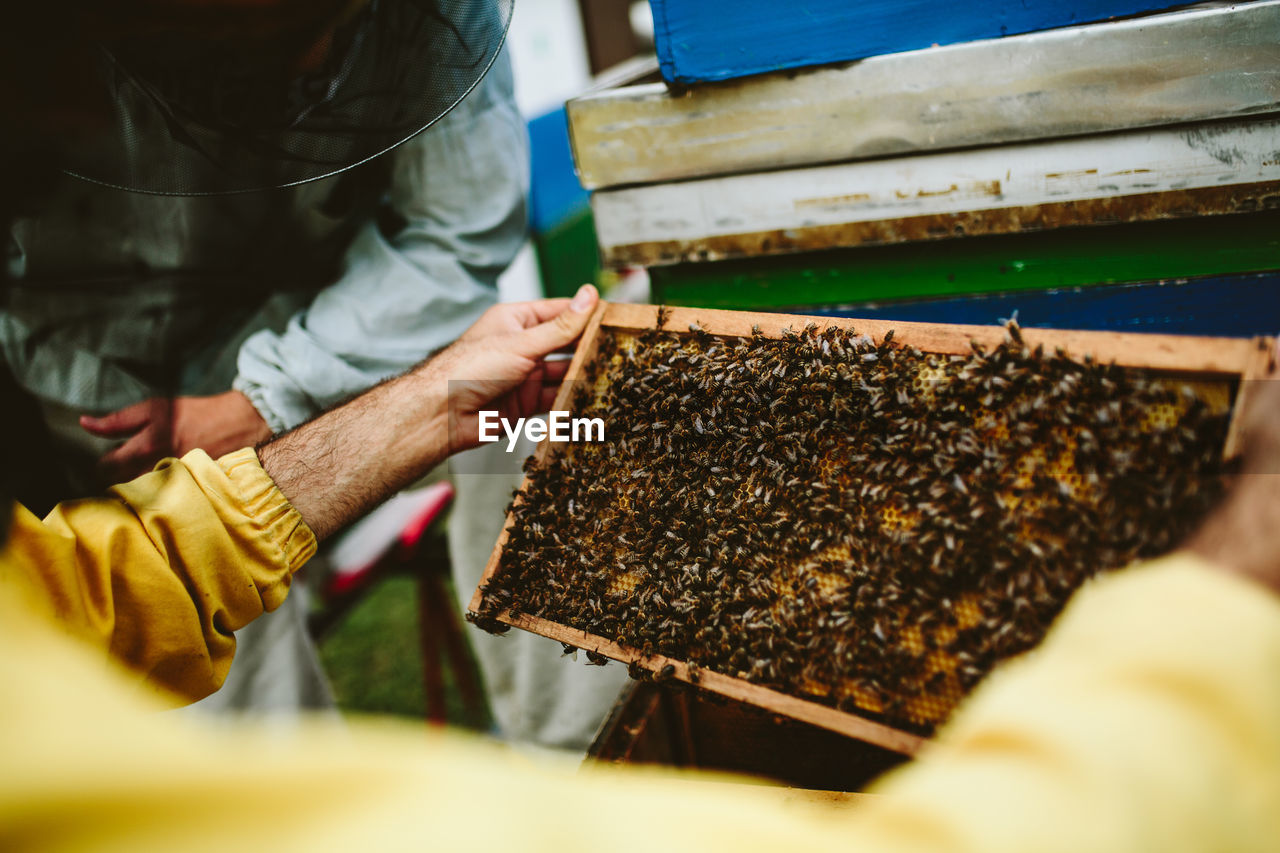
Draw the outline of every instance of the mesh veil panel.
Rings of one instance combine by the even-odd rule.
[[[103,48],[103,77],[112,111],[110,126],[69,150],[65,172],[90,181],[135,191],[161,194],[212,195],[294,185],[343,171],[389,150],[431,125],[461,100],[487,72],[500,49],[510,20],[512,0],[373,0],[355,18],[336,31],[322,66],[303,75],[263,74],[254,59],[271,59],[264,50],[183,55],[183,45],[171,45],[167,57],[132,56],[127,48]]]

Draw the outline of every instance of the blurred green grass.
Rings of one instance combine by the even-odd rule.
[[[408,575],[395,575],[378,581],[319,642],[320,657],[331,682],[339,707],[345,712],[392,715],[425,719],[422,656],[419,634],[417,581]],[[462,700],[451,668],[445,667],[446,714],[450,723],[486,732],[493,727],[487,703],[479,713],[468,710]],[[455,601],[451,584],[448,591],[450,603]],[[464,637],[472,630],[463,623]]]

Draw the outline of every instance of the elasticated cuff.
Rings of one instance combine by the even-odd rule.
[[[271,541],[275,542],[284,554],[291,572],[296,571],[313,556],[317,548],[316,537],[299,513],[287,499],[261,465],[254,449],[246,448],[223,456],[216,461],[238,492],[246,513],[260,526]]]
[[[244,395],[258,412],[275,435],[287,431],[292,425],[287,418],[276,411],[270,404],[260,386],[238,375],[233,382],[232,388]],[[295,421],[305,420],[305,416]]]

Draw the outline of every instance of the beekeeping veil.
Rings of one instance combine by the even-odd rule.
[[[424,130],[455,106],[484,76],[502,46],[514,0],[331,0],[323,18],[315,12],[326,0],[169,0],[165,26],[120,26],[102,42],[99,57],[107,122],[63,151],[65,172],[96,183],[142,192],[189,195],[218,194],[288,186],[335,174],[378,156]],[[192,16],[174,23],[173,8],[187,9]],[[165,7],[165,0],[141,0],[142,6]],[[247,28],[233,23],[247,16],[257,23]]]

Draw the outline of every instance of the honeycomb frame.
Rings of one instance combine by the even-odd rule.
[[[499,621],[666,677],[696,683],[701,687],[904,753],[913,753],[924,739],[914,732],[846,711],[657,654],[650,655],[569,626],[525,614],[500,613]],[[1029,330],[1023,332],[1028,346],[1043,345],[1048,352],[1061,348],[1077,359],[1088,355],[1098,362],[1143,369],[1153,373],[1221,383],[1264,376],[1270,368],[1270,345],[1263,339],[1224,339],[1126,333]],[[683,329],[693,324],[717,337],[748,337],[757,326],[766,337],[780,338],[784,328],[852,328],[877,340],[893,329],[895,343],[939,355],[969,354],[974,343],[994,349],[1005,337],[1005,328],[890,322],[676,308],[669,309],[665,329]],[[619,334],[634,334],[654,328],[658,310],[653,306],[601,304],[580,344],[569,370],[569,380],[585,377],[588,365],[595,359],[602,329]],[[483,587],[498,569],[512,518],[508,520],[470,607],[475,615],[483,610]],[[1223,453],[1232,456],[1239,441],[1234,418]],[[566,383],[554,408],[569,410],[572,381]],[[543,443],[538,450],[538,463],[565,446]],[[1236,399],[1237,410],[1245,395],[1241,392]]]

